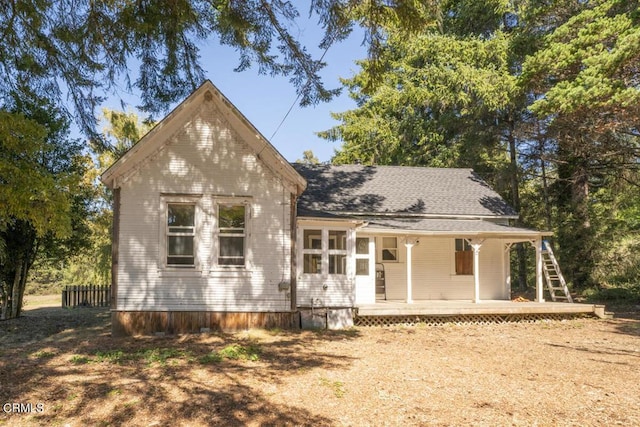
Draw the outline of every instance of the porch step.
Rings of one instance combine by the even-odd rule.
[[[573,304],[573,301],[559,266],[549,242],[543,240],[543,248],[542,252],[543,262],[543,271],[545,279],[552,301],[563,300]]]

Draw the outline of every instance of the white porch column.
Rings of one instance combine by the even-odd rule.
[[[541,238],[537,238],[534,243],[536,254],[536,301],[544,304],[543,283],[543,279],[542,240]]]
[[[480,294],[479,269],[479,257],[480,249],[484,240],[478,240],[474,239],[469,241],[471,247],[472,247],[474,259],[473,267],[474,275],[474,296],[473,303],[480,303]]]
[[[503,270],[504,286],[505,294],[508,298],[510,296],[511,288],[511,278],[510,257],[511,249],[514,243],[506,243],[504,248],[503,261],[502,259],[503,265]]]
[[[416,244],[417,240],[414,238],[405,238],[406,255],[407,259],[406,264],[406,272],[407,276],[406,283],[406,303],[413,303],[412,292],[412,247]]]

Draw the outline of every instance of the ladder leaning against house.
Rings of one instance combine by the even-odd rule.
[[[573,301],[561,271],[550,244],[548,241],[543,241],[542,253],[543,269],[545,279],[552,301],[563,300],[572,304]]]

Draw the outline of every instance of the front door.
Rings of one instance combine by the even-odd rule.
[[[356,236],[355,258],[356,266],[355,270],[356,272],[356,304],[374,304],[376,299],[375,282],[375,239],[372,237],[366,237]]]

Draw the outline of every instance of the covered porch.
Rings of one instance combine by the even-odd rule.
[[[394,303],[409,305],[447,307],[452,301],[474,305],[486,302],[494,306],[498,303],[510,303],[511,287],[510,252],[515,243],[530,243],[536,254],[535,303],[544,303],[543,239],[552,233],[509,226],[508,224],[478,219],[395,218],[381,220],[376,218],[356,230],[356,258],[367,257],[359,250],[361,241],[368,237],[376,246],[392,237],[397,243],[397,255],[393,263],[385,262],[384,253],[388,244],[366,253],[377,254],[374,262],[384,270],[385,284],[385,293],[381,295],[378,285],[374,296],[366,290],[373,288],[371,282],[365,277],[356,276],[356,307],[367,307],[381,304],[381,308]],[[361,269],[356,268],[356,275],[362,274]]]

